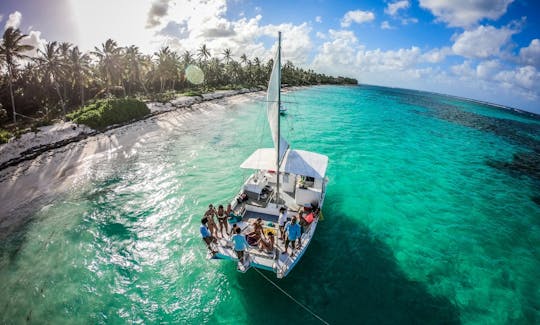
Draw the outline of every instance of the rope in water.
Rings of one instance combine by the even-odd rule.
[[[275,283],[256,268],[252,268],[256,271],[264,278],[279,290],[288,297],[301,307],[311,314],[313,316],[319,320],[324,324],[329,325],[329,323],[319,316],[306,306],[300,302]]]

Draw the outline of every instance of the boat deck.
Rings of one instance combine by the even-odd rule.
[[[251,223],[249,220],[253,220],[259,217],[266,221],[274,223],[273,227],[265,223],[264,230],[270,229],[275,232],[276,236],[274,247],[274,251],[270,253],[261,250],[257,247],[251,246],[246,250],[249,262],[243,271],[246,271],[250,266],[271,271],[277,273],[279,278],[286,276],[302,256],[310,243],[318,221],[317,219],[309,226],[305,230],[301,237],[302,246],[294,249],[293,254],[283,254],[285,251],[285,242],[279,239],[279,232],[277,224],[277,216],[261,214],[262,213],[253,213],[254,219],[248,210],[242,221],[236,224],[243,230],[242,233],[245,234],[251,231]],[[236,253],[233,248],[233,244],[231,240],[232,236],[229,235],[224,238],[218,238],[217,252],[212,258],[224,259],[238,261]],[[242,267],[239,263],[239,270]],[[291,252],[291,246],[288,251]]]

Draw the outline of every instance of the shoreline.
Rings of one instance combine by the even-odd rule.
[[[142,145],[163,129],[179,128],[195,114],[211,114],[216,109],[220,109],[245,102],[263,100],[266,91],[258,89],[245,89],[232,91],[219,91],[195,97],[181,96],[167,103],[146,102],[152,112],[143,119],[112,126],[102,131],[97,131],[81,125],[77,126],[70,122],[63,122],[39,128],[46,131],[25,133],[20,138],[0,146],[0,155],[2,167],[0,171],[0,231],[0,241],[8,234],[21,228],[28,219],[20,216],[33,215],[36,201],[40,201],[42,206],[46,206],[50,200],[60,193],[69,192],[73,187],[99,175],[100,171],[91,168],[97,160],[128,159],[139,150]],[[285,92],[305,89],[312,86],[288,87]]]
[[[165,103],[155,102],[145,102],[152,113],[141,119],[129,121],[125,123],[112,125],[102,131],[98,131],[84,125],[78,125],[69,121],[64,121],[47,126],[39,127],[39,132],[29,132],[24,134],[19,138],[13,139],[7,143],[0,145],[0,171],[16,166],[22,162],[35,159],[40,155],[52,150],[64,147],[69,144],[81,141],[91,137],[141,121],[172,111],[189,108],[196,104],[215,101],[226,98],[231,97],[260,92],[264,90],[258,88],[246,88],[238,90],[219,90],[214,92],[202,94],[201,96],[179,96],[172,100]],[[292,90],[293,86],[287,90]]]
[[[64,122],[45,127],[49,135],[36,138],[32,131],[27,137],[20,136],[22,142],[13,144],[12,154],[25,153],[6,162],[11,165],[0,170],[0,230],[0,240],[5,239],[7,235],[22,228],[29,219],[25,217],[35,213],[35,202],[41,202],[39,206],[45,206],[59,194],[71,191],[74,186],[79,186],[88,180],[101,176],[100,171],[92,168],[96,161],[115,159],[130,159],[144,144],[164,129],[177,128],[181,130],[183,124],[196,114],[211,114],[215,110],[246,102],[261,100],[265,93],[258,89],[214,92],[195,98],[181,96],[170,102],[162,103],[151,102],[146,104],[152,108],[152,113],[142,119],[119,125],[115,125],[103,131],[97,131],[81,126],[72,130],[73,124]],[[0,152],[5,161],[5,144]],[[65,137],[59,140],[59,136],[55,132]]]

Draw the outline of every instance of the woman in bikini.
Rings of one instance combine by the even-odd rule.
[[[249,245],[253,246],[257,246],[259,249],[263,250],[270,250],[271,248],[269,242],[264,233],[262,225],[262,219],[258,218],[256,222],[253,224],[254,230],[245,236]]]
[[[223,233],[223,229],[225,226],[225,233],[228,234],[228,221],[227,223],[228,216],[226,212],[224,210],[223,205],[219,205],[218,207],[217,214],[216,212],[219,223],[220,231],[222,237],[224,236]]]
[[[204,217],[206,217],[208,221],[207,224],[209,230],[211,234],[215,237],[217,237],[217,227],[215,222],[214,215],[216,214],[216,210],[214,208],[212,204],[210,204],[207,211],[205,212]]]

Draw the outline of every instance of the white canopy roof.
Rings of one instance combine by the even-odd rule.
[[[328,163],[328,157],[324,155],[312,152],[301,150],[288,150],[281,164],[280,172],[282,172],[322,179],[325,175]],[[274,148],[263,148],[257,150],[240,165],[240,168],[266,170],[276,170],[276,156]]]

